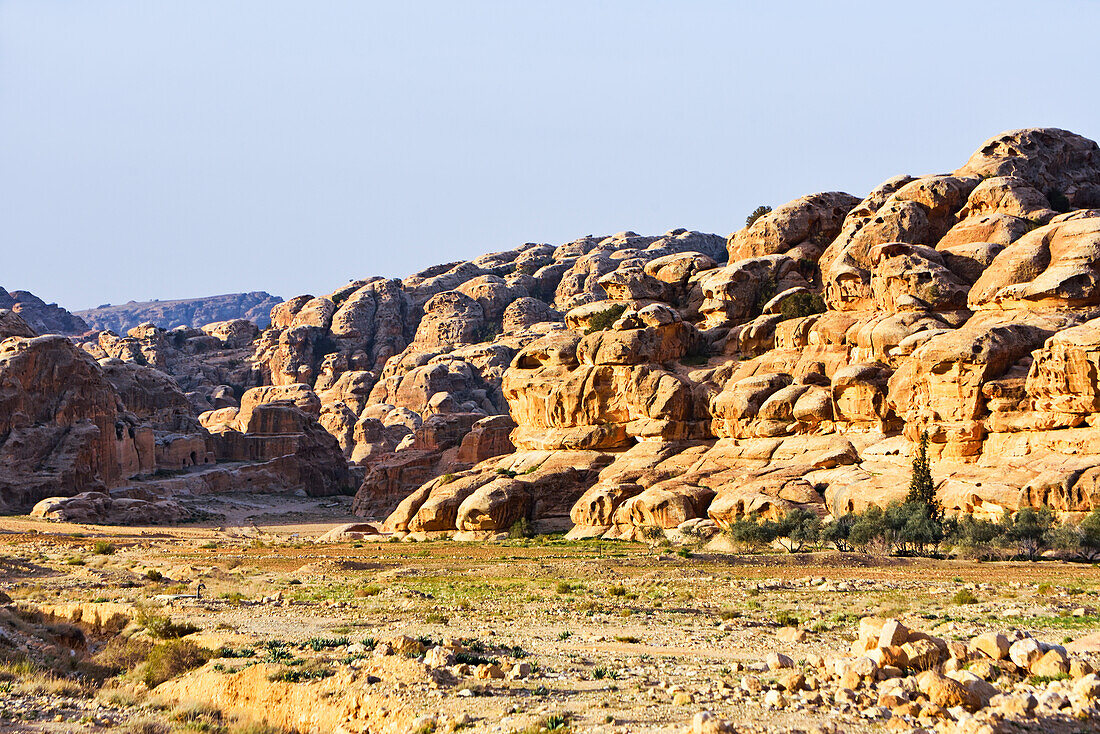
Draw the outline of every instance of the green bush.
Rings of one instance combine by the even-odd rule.
[[[145,629],[153,637],[163,639],[170,639],[183,637],[198,631],[202,628],[186,623],[174,623],[170,616],[158,614],[146,608],[141,608],[135,618],[135,622]]]
[[[93,548],[93,553],[100,555],[113,555],[116,551],[116,547],[110,542],[103,540],[95,541]]]
[[[965,513],[949,524],[946,534],[946,542],[962,555],[984,559],[996,558],[999,549],[1003,542],[1004,528],[1001,524],[985,519],[979,519]]]
[[[819,294],[803,291],[794,294],[784,299],[780,307],[780,314],[783,320],[805,317],[816,314],[824,313],[826,309],[823,297]]]
[[[969,590],[964,588],[959,590],[952,598],[952,602],[956,605],[968,605],[978,603],[979,601],[978,597]]]
[[[594,313],[588,318],[585,333],[590,334],[609,329],[623,314],[627,309],[627,304],[615,304],[601,311]]]
[[[92,660],[93,664],[101,668],[107,675],[115,675],[133,670],[147,659],[154,646],[151,641],[139,638],[115,636],[109,639],[104,647],[93,656]]]

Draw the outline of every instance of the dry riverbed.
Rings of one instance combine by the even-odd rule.
[[[175,527],[97,527],[0,517],[0,591],[7,595],[0,632],[0,731],[161,731],[586,732],[990,731],[1096,731],[1100,724],[1087,670],[1099,667],[1100,578],[1092,565],[876,559],[849,554],[727,556],[628,543],[541,538],[490,543],[356,541],[325,545],[314,542],[347,508],[334,500],[324,507],[304,501],[286,511],[242,500],[232,523]],[[183,648],[178,637],[204,653],[163,675],[150,675],[149,648]],[[1004,633],[1005,654],[984,652],[972,639],[987,632]],[[945,646],[919,660],[922,636]],[[119,663],[123,642],[142,653]],[[113,668],[103,665],[105,647],[114,639]],[[1009,651],[1036,648],[1018,665]]]

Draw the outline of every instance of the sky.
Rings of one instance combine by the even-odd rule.
[[[814,191],[841,190],[861,196],[891,175],[945,172],[960,167],[984,140],[1006,129],[1049,125],[1100,138],[1100,84],[1097,80],[1100,2],[803,2],[531,0],[414,2],[243,0],[130,1],[0,0],[0,287],[29,291],[73,310],[102,304],[261,290],[283,296],[329,293],[348,281],[372,275],[401,277],[426,267],[538,241],[559,244],[588,234],[659,233],[680,227],[728,235],[759,204],[776,205]]]

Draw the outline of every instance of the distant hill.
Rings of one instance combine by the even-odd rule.
[[[270,322],[269,314],[272,307],[282,302],[282,299],[262,291],[256,292],[228,294],[189,299],[137,302],[115,305],[108,304],[92,309],[76,312],[92,329],[113,331],[123,335],[130,329],[142,323],[151,322],[163,328],[172,328],[182,325],[197,327],[213,322],[242,318],[252,320],[261,328],[266,328]]]
[[[10,291],[0,288],[0,309],[8,309],[18,313],[27,324],[38,334],[54,334],[77,335],[82,334],[88,330],[88,325],[81,319],[65,309],[53,303],[48,304],[30,292],[22,291]]]

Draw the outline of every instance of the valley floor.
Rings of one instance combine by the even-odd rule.
[[[229,496],[208,508],[227,520],[174,527],[113,527],[52,523],[21,517],[0,518],[0,590],[12,598],[8,610],[35,610],[82,623],[89,642],[70,657],[88,658],[134,619],[164,618],[200,629],[183,638],[220,653],[202,667],[147,691],[136,671],[107,679],[101,687],[67,685],[9,664],[0,678],[0,731],[247,731],[244,721],[265,718],[281,730],[400,732],[672,732],[691,731],[696,713],[709,710],[741,731],[897,731],[900,723],[944,729],[951,718],[892,717],[870,685],[858,685],[849,701],[814,661],[848,657],[864,616],[891,617],[947,640],[967,640],[985,631],[1024,632],[1100,663],[1100,575],[1089,564],[949,561],[879,558],[837,553],[729,556],[632,543],[535,538],[489,543],[356,541],[332,544],[314,542],[348,515],[347,500]],[[1069,707],[1036,708],[1021,724],[1043,731],[1096,731],[1097,719],[1075,719]],[[95,610],[122,609],[131,620],[111,623],[105,614],[88,626]],[[807,683],[790,689],[790,675],[803,670]],[[694,731],[720,731],[700,717]],[[202,598],[191,598],[201,581]]]

